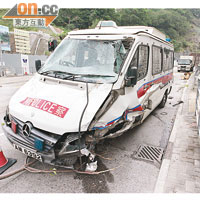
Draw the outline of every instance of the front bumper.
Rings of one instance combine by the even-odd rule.
[[[15,147],[19,145],[20,149],[25,149],[27,153],[28,152],[32,152],[38,155],[40,155],[41,159],[39,159],[39,161],[56,166],[61,166],[67,168],[73,168],[73,165],[76,161],[79,154],[79,150],[75,150],[67,152],[64,156],[58,156],[55,151],[55,147],[57,144],[60,138],[53,138],[41,132],[34,128],[32,132],[31,133],[31,137],[29,138],[24,137],[26,136],[21,135],[20,130],[21,130],[23,125],[21,121],[20,121],[15,118],[15,121],[17,121],[19,131],[15,133],[10,126],[6,123],[5,119],[2,120],[2,129],[10,143]],[[37,150],[34,146],[34,138],[42,138],[44,142],[44,147],[42,151]]]
[[[191,71],[191,67],[185,66],[178,66],[178,70],[181,71],[187,71],[185,72],[189,71],[187,72]]]

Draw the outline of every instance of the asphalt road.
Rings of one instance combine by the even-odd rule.
[[[118,138],[105,140],[104,143],[98,145],[98,154],[102,155],[98,159],[98,170],[114,169],[107,173],[95,175],[83,175],[72,173],[41,173],[31,173],[26,171],[6,179],[0,181],[0,192],[3,193],[146,193],[153,192],[160,168],[160,163],[156,162],[151,162],[135,159],[134,156],[140,144],[146,144],[158,147],[165,148],[172,129],[178,106],[172,106],[175,104],[181,99],[182,92],[184,87],[187,87],[186,81],[180,79],[183,73],[177,73],[175,69],[174,78],[174,83],[173,88],[166,104],[165,108],[161,109],[157,108],[153,112],[144,122],[142,125],[130,130]],[[0,78],[0,118],[2,118],[9,100],[14,92],[25,82],[31,77],[5,78]],[[6,157],[17,158],[17,163],[4,173],[6,174],[23,166],[25,161],[26,156],[14,149],[9,143],[3,133],[2,129],[0,127],[0,144]],[[54,167],[44,164],[36,163],[35,167],[42,169],[51,169]]]

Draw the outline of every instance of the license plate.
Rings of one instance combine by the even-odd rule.
[[[42,156],[41,155],[36,153],[37,152],[33,152],[24,148],[19,146],[15,144],[13,144],[14,148],[17,150],[18,150],[28,156],[36,159],[40,161],[41,163],[42,161]]]

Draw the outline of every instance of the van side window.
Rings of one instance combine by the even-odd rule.
[[[144,45],[139,45],[131,61],[129,68],[132,67],[137,67],[138,70],[137,75],[137,80],[140,80],[146,76],[148,69],[148,65],[149,51],[149,47]]]
[[[160,73],[161,73],[162,69],[162,48],[154,46],[153,47],[153,51],[152,66],[152,74],[154,75]]]
[[[163,56],[163,71],[165,71],[169,70],[169,65],[170,59],[169,50],[165,48],[164,47]]]
[[[132,67],[137,67],[138,65],[138,56],[139,50],[138,47],[131,61],[129,68]]]
[[[138,80],[139,80],[145,77],[147,73],[148,68],[148,64],[149,50],[148,46],[144,46],[142,45],[140,46],[139,47],[139,52],[138,67]]]
[[[173,52],[170,50],[165,48],[163,52],[163,71],[166,71],[173,68]]]

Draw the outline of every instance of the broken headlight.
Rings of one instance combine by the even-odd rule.
[[[116,100],[118,98],[119,94],[117,91],[113,90],[110,93],[110,94],[106,99],[96,114],[93,119],[92,122],[89,127],[89,131],[92,130],[92,129],[97,122],[109,109]]]
[[[55,146],[55,151],[56,155],[61,156],[76,152],[79,150],[78,133],[65,133],[57,142],[57,144]],[[81,137],[81,149],[84,148],[85,148],[85,138],[83,137]]]

